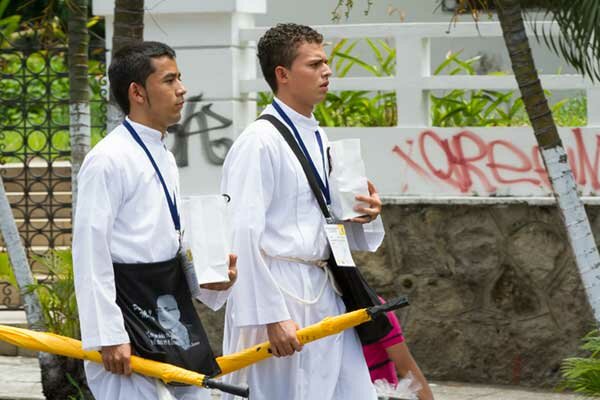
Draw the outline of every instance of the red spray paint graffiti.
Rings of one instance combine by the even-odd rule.
[[[551,187],[537,146],[533,145],[528,149],[521,148],[507,140],[494,140],[486,141],[482,136],[467,130],[460,131],[449,138],[443,138],[431,129],[420,133],[416,141],[417,154],[412,154],[415,144],[413,140],[406,140],[407,149],[403,149],[397,144],[392,151],[405,162],[407,167],[421,177],[444,183],[463,193],[471,192],[476,183],[489,194],[495,193],[499,188],[518,184]],[[578,185],[588,187],[593,191],[600,190],[600,135],[595,135],[595,148],[586,147],[581,129],[575,127],[572,131],[575,146],[567,148],[570,165]]]

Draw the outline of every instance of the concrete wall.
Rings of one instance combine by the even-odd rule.
[[[410,296],[412,305],[400,314],[411,350],[428,375],[435,379],[503,383],[522,383],[528,385],[553,385],[558,381],[560,361],[576,353],[580,338],[595,326],[558,212],[554,207],[536,207],[524,205],[496,206],[387,206],[384,217],[387,230],[385,246],[380,253],[364,259],[370,280],[386,297],[401,292]],[[600,232],[599,208],[589,208],[588,214],[597,237]]]
[[[512,127],[474,128],[381,128],[327,129],[329,140],[356,138],[361,139],[362,155],[366,165],[367,176],[374,182],[382,196],[393,198],[408,196],[423,199],[438,198],[449,196],[473,196],[475,204],[480,196],[485,198],[511,196],[520,196],[531,201],[533,196],[549,198],[553,193],[533,132],[530,128]],[[578,193],[582,196],[597,196],[600,191],[600,178],[598,164],[592,160],[600,159],[600,128],[560,128],[559,133],[569,156],[569,160],[577,185]]]
[[[369,280],[382,296],[408,295],[411,305],[398,313],[410,349],[425,374],[431,379],[542,386],[552,386],[559,382],[559,367],[562,359],[578,354],[579,339],[594,328],[594,322],[558,213],[554,207],[518,205],[503,206],[427,205],[409,206],[387,205],[382,212],[387,234],[383,247],[375,254],[359,253],[355,258]],[[223,311],[216,314],[203,309],[202,319],[215,349],[220,353],[223,321]],[[600,207],[591,207],[588,212],[596,236],[600,237]]]
[[[240,125],[257,114],[255,102],[242,101],[239,91],[239,79],[255,76],[255,49],[239,46],[239,29],[254,27],[254,13],[265,13],[265,0],[232,0],[208,2],[204,1],[172,1],[150,0],[145,3],[146,11],[144,17],[144,39],[166,42],[177,51],[177,60],[187,92],[187,102],[182,114],[183,134],[179,143],[175,141],[176,134],[169,135],[167,145],[176,155],[180,171],[183,195],[216,193],[220,185],[222,159],[234,139],[244,128]],[[106,46],[112,46],[114,0],[94,0],[92,13],[106,17]],[[180,163],[180,156],[186,159],[185,163]]]

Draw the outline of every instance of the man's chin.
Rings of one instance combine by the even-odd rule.
[[[314,105],[315,106],[323,102],[326,98],[326,93],[325,95],[319,96],[317,100]]]
[[[178,115],[174,115],[169,124],[170,126],[179,124],[181,120],[181,113],[176,114]]]

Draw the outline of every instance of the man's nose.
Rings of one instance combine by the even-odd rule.
[[[332,70],[328,64],[324,64],[325,68],[323,75],[323,76],[328,77],[332,75]]]
[[[177,89],[178,93],[178,95],[185,95],[187,93],[187,89],[186,88],[180,80],[179,88]]]

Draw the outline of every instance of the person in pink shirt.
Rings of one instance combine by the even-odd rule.
[[[363,346],[363,352],[368,365],[372,382],[383,379],[393,385],[398,384],[398,373],[402,378],[410,372],[420,387],[418,391],[418,396],[419,400],[433,400],[433,395],[426,379],[410,352],[404,338],[400,324],[394,312],[388,312],[387,316],[393,328],[387,336],[375,343]]]

